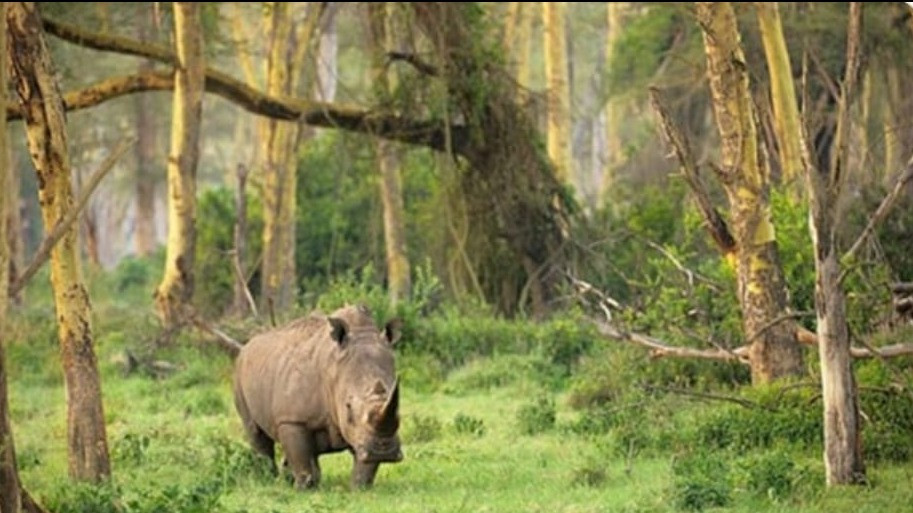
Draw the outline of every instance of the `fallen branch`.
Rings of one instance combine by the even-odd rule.
[[[747,408],[756,409],[761,409],[772,412],[777,410],[753,401],[738,397],[726,395],[710,393],[671,387],[663,387],[651,385],[644,385],[643,388],[652,391],[657,391],[666,392],[703,399],[730,402]]]
[[[10,297],[19,293],[26,284],[49,258],[54,247],[79,218],[92,194],[105,176],[114,166],[118,160],[135,141],[134,136],[122,139],[101,166],[92,176],[80,192],[79,196],[64,218],[60,220],[47,235],[41,243],[32,260],[26,268],[11,284],[9,290]]]
[[[236,357],[244,345],[224,332],[207,322],[195,313],[191,312],[186,317],[195,327],[215,337],[221,347],[227,351],[232,357]]]
[[[416,55],[412,53],[410,53],[392,51],[387,53],[387,55],[389,62],[402,61],[407,63],[423,74],[435,77],[439,75],[439,73],[436,67],[426,62]]]
[[[913,282],[898,282],[891,285],[891,289],[892,293],[897,294],[913,294]]]
[[[598,332],[605,337],[629,342],[649,348],[651,352],[651,357],[658,358],[670,356],[675,357],[707,359],[748,364],[748,346],[743,346],[732,350],[718,349],[701,349],[677,346],[673,346],[659,339],[639,333],[623,331],[614,326],[607,323],[591,319]]]

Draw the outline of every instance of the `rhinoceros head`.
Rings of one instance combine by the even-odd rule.
[[[336,391],[334,407],[342,436],[353,447],[357,460],[367,463],[390,462],[400,461],[402,457],[397,431],[399,426],[398,410],[399,398],[399,387],[395,369],[393,346],[399,337],[399,321],[391,321],[381,331],[376,328],[369,313],[363,308],[350,308],[336,312],[328,318],[331,338],[338,344]]]

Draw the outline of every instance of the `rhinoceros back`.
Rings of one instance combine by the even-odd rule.
[[[335,346],[328,334],[326,317],[316,314],[292,322],[280,328],[254,336],[242,349],[236,362],[235,387],[236,400],[243,403],[251,420],[271,437],[275,438],[278,426],[283,423],[303,424],[312,429],[325,429],[331,417],[326,396],[328,383],[333,378],[326,374],[331,371],[330,359]],[[242,418],[246,412],[241,411]]]

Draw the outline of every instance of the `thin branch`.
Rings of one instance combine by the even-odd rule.
[[[659,252],[669,260],[681,272],[686,275],[689,285],[693,287],[695,279],[702,281],[708,285],[714,291],[719,292],[720,290],[719,286],[712,280],[704,276],[697,272],[687,268],[673,255],[660,245],[650,240],[645,240],[646,244]]]
[[[241,267],[238,250],[233,250],[231,253],[231,259],[235,276],[247,302],[249,307],[255,318],[259,318],[259,313],[256,304],[249,287],[244,273]]]
[[[664,104],[662,94],[658,88],[650,87],[651,104],[659,119],[660,129],[678,160],[680,169],[691,189],[707,225],[707,228],[723,255],[728,255],[734,252],[736,248],[736,243],[724,219],[712,204],[709,195],[700,179],[687,139],[675,123]]]
[[[870,218],[867,224],[856,240],[847,252],[843,256],[841,260],[845,262],[853,258],[860,249],[864,243],[874,232],[877,227],[887,216],[904,190],[906,185],[913,177],[913,155],[911,155],[904,170],[898,174],[890,191],[884,198]]]
[[[651,349],[651,356],[657,358],[670,356],[677,357],[707,359],[748,364],[748,346],[743,346],[730,351],[719,349],[713,350],[674,346],[650,336],[633,332],[627,332],[607,323],[591,319],[598,332],[608,338],[630,342]]]
[[[799,312],[790,312],[782,314],[768,322],[764,325],[746,341],[746,345],[753,343],[756,339],[768,330],[777,325],[788,320],[797,319],[816,315],[814,311],[801,311]]]
[[[389,62],[402,61],[407,63],[423,74],[434,77],[439,76],[439,70],[433,65],[426,62],[413,53],[390,51],[387,55]]]
[[[666,387],[650,385],[644,385],[644,389],[678,394],[702,399],[729,402],[751,409],[761,409],[773,412],[775,410],[750,400],[734,396],[710,393],[696,391],[672,387]]]
[[[128,137],[121,140],[105,161],[101,165],[99,169],[94,173],[81,191],[76,201],[66,214],[50,231],[41,243],[32,260],[24,271],[16,279],[11,285],[9,291],[11,296],[18,294],[27,283],[49,258],[54,247],[79,218],[92,194],[102,180],[115,165],[118,160],[136,140],[135,137]]]

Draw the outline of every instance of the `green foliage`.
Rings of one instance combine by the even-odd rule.
[[[549,431],[555,427],[556,419],[556,406],[553,398],[546,394],[540,394],[536,399],[521,406],[517,413],[517,422],[520,432],[525,435],[534,435]]]
[[[811,399],[811,394],[795,392],[784,394],[784,400],[777,409],[753,408],[738,406],[728,406],[717,410],[705,418],[697,428],[694,442],[703,446],[721,449],[727,448],[738,451],[747,451],[755,449],[763,449],[779,443],[790,443],[803,448],[818,447],[822,442],[823,427],[819,407],[811,408],[807,404]]]
[[[225,187],[220,187],[207,190],[200,195],[197,207],[197,232],[194,303],[200,313],[205,316],[216,316],[222,314],[232,303],[235,274],[231,261],[231,252],[234,248],[234,226],[237,215],[235,208],[235,192]],[[244,269],[250,272],[253,261],[262,251],[262,234],[263,220],[262,205],[258,195],[247,193],[247,231],[245,235],[246,253],[247,261]],[[254,278],[248,285],[252,292],[258,291],[259,276],[256,272]]]
[[[782,501],[790,496],[803,474],[802,469],[796,465],[794,456],[784,449],[774,448],[766,451],[750,453],[737,461],[735,470],[736,480],[741,487],[752,493],[778,501]]]
[[[474,436],[475,437],[482,437],[485,433],[484,420],[460,412],[453,418],[453,429],[457,434]]]
[[[442,424],[438,418],[419,414],[414,414],[406,417],[402,430],[402,438],[405,443],[425,443],[433,441],[439,438],[442,432]]]
[[[672,464],[673,482],[671,493],[671,497],[674,504],[678,509],[686,511],[703,511],[708,508],[726,506],[732,499],[732,481],[729,467],[726,460],[714,452],[694,451],[675,459]]]

